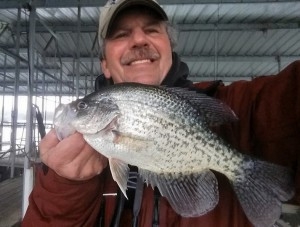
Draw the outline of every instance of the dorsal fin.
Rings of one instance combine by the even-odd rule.
[[[238,118],[232,109],[226,104],[220,100],[209,96],[203,93],[198,92],[189,88],[173,87],[168,87],[164,86],[163,89],[165,89],[169,92],[175,94],[181,98],[188,102],[197,110],[199,114],[204,120],[208,125],[212,126],[221,125],[221,124],[234,122],[238,120]]]

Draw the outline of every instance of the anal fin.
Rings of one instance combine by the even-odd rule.
[[[215,176],[210,170],[206,170],[200,173],[187,175],[182,175],[167,173],[169,174],[161,174],[159,175],[149,171],[145,170],[139,170],[140,175],[146,180],[146,183],[152,184],[152,187],[157,186],[162,196],[166,197],[168,201],[172,207],[176,212],[182,216],[187,217],[195,217],[203,215],[213,209],[217,205],[219,198],[218,189],[218,185],[217,180]]]

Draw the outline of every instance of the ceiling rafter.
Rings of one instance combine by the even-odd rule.
[[[289,23],[248,23],[214,24],[202,24],[198,23],[190,24],[176,24],[177,29],[181,32],[202,31],[246,31],[253,30],[264,31],[268,30],[289,29],[300,29],[300,22],[291,22]],[[66,26],[58,25],[53,25],[45,27],[46,26],[42,26],[36,25],[36,33],[49,33],[57,39],[59,39],[58,33],[75,33],[78,29],[76,25],[64,25]],[[80,31],[82,33],[89,33],[94,32],[96,33],[98,29],[98,25],[84,25],[86,26],[81,26]],[[28,26],[21,26],[20,31],[22,33],[28,33]],[[16,33],[16,28],[12,28],[13,33]],[[52,32],[49,32],[50,29]],[[55,34],[53,31],[55,30]]]
[[[158,0],[169,16],[171,21],[176,25],[179,31],[179,42],[175,49],[183,61],[187,63],[190,69],[190,79],[194,81],[209,80],[220,77],[226,81],[241,79],[249,80],[255,75],[271,75],[291,62],[300,59],[300,37],[299,33],[300,9],[300,2],[283,0],[196,0]],[[1,42],[6,49],[14,54],[15,44],[10,37],[16,37],[17,30],[15,26],[17,7],[24,7],[27,2],[34,2],[37,9],[38,17],[35,21],[36,46],[33,48],[36,52],[36,65],[60,81],[61,85],[55,87],[56,82],[47,84],[53,88],[46,91],[50,92],[62,85],[65,92],[69,90],[61,81],[72,81],[73,85],[77,74],[81,83],[77,85],[84,91],[88,79],[90,85],[97,75],[102,74],[96,49],[99,12],[99,6],[103,6],[106,0],[37,0],[33,1],[25,0],[14,0],[6,1],[0,0],[0,15],[1,21],[9,21],[9,31],[5,31],[0,38]],[[27,75],[27,49],[28,15],[31,11],[27,11],[21,18],[21,27],[18,31],[21,35],[19,56],[23,58],[21,62],[21,82]],[[11,77],[14,73],[13,67],[15,57],[0,50],[0,61],[8,55],[7,62],[0,64],[0,71]],[[34,73],[39,79],[44,78],[43,72],[38,69]],[[79,36],[84,45],[78,45]],[[46,75],[45,79],[50,80],[51,76]],[[81,13],[80,19],[78,19],[79,8]],[[13,78],[8,81],[12,84]],[[30,9],[27,3],[26,9]],[[2,6],[6,9],[1,11]],[[82,22],[79,27],[78,21]]]
[[[82,6],[89,7],[99,7],[105,5],[106,0],[82,0],[78,1],[70,0],[53,0],[49,1],[45,0],[35,0],[34,3],[37,8],[49,8],[72,7]],[[292,2],[295,1],[273,0],[226,0],[226,2],[219,0],[184,0],[186,1],[178,0],[161,0],[158,2],[162,5],[166,5],[187,4],[225,4],[223,5],[230,4],[238,4],[238,3],[242,4],[269,3]],[[28,0],[0,0],[0,9],[18,8],[19,6],[23,6],[32,2]]]

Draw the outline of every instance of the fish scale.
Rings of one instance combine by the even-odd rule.
[[[235,121],[236,117],[230,108],[216,99],[185,89],[145,85],[133,83],[127,83],[110,86],[67,105],[58,107],[55,117],[54,122],[58,135],[67,135],[76,131],[82,133],[85,140],[96,150],[108,158],[113,178],[118,184],[122,192],[126,195],[128,175],[128,164],[138,167],[139,173],[146,183],[158,188],[161,194],[166,197],[170,204],[177,213],[185,217],[195,217],[205,214],[214,208],[218,202],[218,182],[212,170],[217,171],[228,177],[245,213],[254,226],[272,226],[279,217],[281,212],[281,202],[290,199],[294,193],[293,179],[291,170],[281,166],[259,160],[245,155],[233,149],[209,129],[211,125]]]

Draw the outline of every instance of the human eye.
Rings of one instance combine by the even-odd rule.
[[[148,33],[159,33],[160,31],[159,27],[157,26],[147,26],[149,27],[145,28],[145,31]]]
[[[125,37],[127,37],[129,33],[128,31],[124,30],[119,30],[115,32],[114,32],[111,37],[113,39],[119,39]]]
[[[149,23],[145,28],[146,32],[150,34],[157,34],[164,33],[164,28],[161,23],[155,22],[151,23]]]

